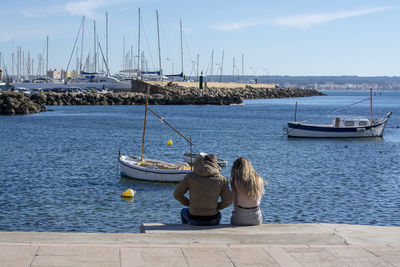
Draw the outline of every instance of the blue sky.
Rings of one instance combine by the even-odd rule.
[[[105,54],[105,12],[109,17],[109,63],[112,74],[122,69],[123,55],[123,41],[125,36],[126,53],[132,47],[135,55],[137,54],[138,16],[138,8],[141,8],[142,25],[141,46],[150,69],[158,68],[158,55],[155,11],[159,11],[162,64],[165,73],[170,73],[173,67],[175,73],[181,71],[179,21],[182,20],[184,36],[184,70],[186,75],[192,72],[192,64],[199,53],[199,69],[210,74],[211,53],[214,49],[214,74],[218,73],[222,62],[222,51],[224,51],[223,74],[233,74],[233,57],[236,62],[235,73],[242,73],[242,55],[244,55],[244,66],[243,70],[245,74],[268,75],[349,75],[372,76],[400,76],[400,2],[392,0],[354,0],[322,1],[312,0],[296,1],[260,0],[247,1],[231,0],[204,1],[172,0],[83,0],[79,1],[49,0],[2,0],[0,4],[2,12],[0,36],[0,51],[4,59],[3,63],[11,73],[11,54],[19,46],[27,57],[28,52],[34,60],[34,68],[37,68],[38,54],[44,51],[46,36],[49,36],[49,68],[66,69],[83,16],[86,15],[84,46],[84,59],[93,49],[93,21],[96,21],[97,34]],[[76,65],[76,58],[74,54],[69,70],[74,69]],[[78,42],[79,50],[81,38]]]

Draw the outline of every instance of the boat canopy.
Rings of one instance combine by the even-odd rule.
[[[365,118],[345,118],[335,117],[333,121],[333,126],[337,128],[354,127],[365,127],[371,124],[369,120]]]

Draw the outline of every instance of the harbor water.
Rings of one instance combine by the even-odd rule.
[[[389,111],[394,112],[385,129],[384,138],[350,139],[287,139],[284,130],[286,123],[294,119],[295,102],[298,103],[297,120],[301,121],[316,117],[311,123],[329,123],[337,116],[370,117],[370,100],[334,113],[332,111],[369,97],[369,91],[327,91],[325,96],[302,98],[246,100],[243,105],[221,106],[151,106],[154,110],[188,137],[192,135],[195,152],[207,152],[229,161],[227,168],[222,169],[223,176],[229,177],[231,164],[239,156],[248,158],[260,175],[268,181],[261,205],[264,224],[297,223],[335,223],[400,226],[400,91],[376,91],[373,100],[373,118],[384,117]],[[144,106],[48,106],[49,112],[23,116],[0,116],[0,231],[99,232],[138,232],[142,222],[180,223],[180,211],[182,207],[172,196],[176,184],[140,182],[120,176],[117,163],[118,153],[140,156],[144,113]],[[144,152],[145,157],[170,161],[182,161],[182,154],[189,151],[189,144],[152,114],[148,114],[148,118]],[[128,187],[137,191],[133,200],[122,199],[121,195]],[[229,223],[232,207],[222,210],[222,223]],[[173,146],[168,146],[168,139],[173,140]]]

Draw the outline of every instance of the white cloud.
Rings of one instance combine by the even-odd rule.
[[[104,7],[110,6],[114,7],[120,4],[125,4],[134,2],[134,0],[112,0],[114,1],[106,0],[84,0],[80,1],[69,2],[62,5],[43,6],[31,8],[26,9],[22,10],[22,14],[29,18],[38,18],[57,15],[65,14],[82,16],[86,16],[90,18],[96,18],[104,15],[97,12],[98,9]],[[129,8],[126,5],[122,8]]]
[[[23,15],[29,18],[37,18],[46,17],[51,15],[55,15],[61,13],[63,9],[62,6],[47,6],[45,7],[38,7],[25,9],[21,11]]]
[[[268,23],[264,20],[257,21],[255,20],[250,21],[250,20],[248,21],[240,21],[226,24],[218,26],[214,26],[213,28],[218,30],[225,31],[235,31],[251,27],[266,24]]]
[[[273,20],[273,24],[291,27],[306,29],[312,26],[319,24],[336,20],[354,17],[375,13],[382,12],[388,10],[396,8],[394,7],[380,7],[378,8],[371,8],[355,10],[347,11],[336,12],[324,13],[320,13],[304,15],[292,16],[283,17]]]
[[[282,17],[271,20],[268,21],[264,19],[260,20],[255,20],[237,21],[213,27],[215,29],[223,31],[235,31],[256,26],[266,25],[271,24],[297,28],[306,29],[315,25],[336,20],[360,16],[375,13],[382,12],[388,10],[394,9],[396,7],[379,7],[377,8],[367,8],[355,10],[336,12],[317,13],[313,14],[290,16]]]
[[[84,1],[67,3],[64,7],[65,10],[72,15],[76,15],[85,16],[93,18],[97,17],[96,9],[107,5],[111,3],[110,2],[94,0],[86,0],[88,1]]]

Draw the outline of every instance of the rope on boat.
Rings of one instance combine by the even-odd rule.
[[[173,126],[170,124],[163,118],[154,111],[148,107],[147,108],[148,110],[161,120],[161,122],[165,123],[167,125],[176,132],[188,142],[192,145],[194,145],[191,140],[190,140],[180,132]]]
[[[340,108],[335,110],[331,111],[328,113],[326,114],[331,114],[339,111],[344,110],[352,106],[360,103],[371,99],[372,98],[367,98],[362,100],[351,104]],[[315,116],[309,119],[305,120],[300,123],[303,123],[308,122],[308,121],[316,119],[321,117],[325,115],[318,115],[316,116]]]

